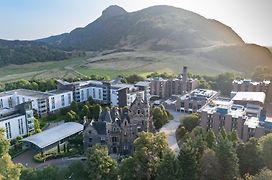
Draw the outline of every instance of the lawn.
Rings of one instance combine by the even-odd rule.
[[[80,73],[86,76],[95,75],[104,76],[108,76],[112,79],[116,78],[119,75],[130,75],[135,74],[139,75],[143,77],[146,77],[147,75],[152,73],[153,72],[144,71],[134,70],[136,71],[130,70],[122,70],[104,69],[95,69],[83,67],[78,67],[74,69],[76,70],[75,71]]]
[[[10,65],[5,67],[1,67],[0,70],[0,82],[15,81],[15,80],[24,79],[30,79],[38,75],[42,74],[46,74],[47,72],[56,71],[67,73],[66,71],[71,71],[71,69],[75,66],[79,65],[84,62],[84,60],[88,57],[80,57],[76,58],[73,58],[65,60],[58,61],[40,62],[26,64],[20,65]]]

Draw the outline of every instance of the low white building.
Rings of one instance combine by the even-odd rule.
[[[57,90],[52,91],[48,92],[43,92],[31,90],[23,89],[15,89],[17,90],[13,90],[0,93],[0,108],[10,108],[15,107],[15,106],[26,102],[30,102],[32,103],[32,107],[37,113],[40,116],[47,113],[56,111],[62,108],[69,106],[73,100],[73,92],[64,90],[63,91]]]
[[[24,103],[16,106],[13,108],[4,108],[0,109],[0,128],[4,129],[4,133],[7,139],[12,140],[10,139],[14,139],[19,136],[23,136],[30,132],[34,130],[34,119],[32,107],[30,102],[26,103]]]
[[[71,103],[73,100],[73,93],[72,91],[62,90],[56,90],[48,92],[51,94],[48,98],[48,104],[49,112],[54,112],[60,109],[67,107],[69,107]]]

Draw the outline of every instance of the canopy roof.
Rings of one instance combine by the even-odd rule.
[[[83,125],[78,123],[72,122],[68,122],[49,129],[37,134],[28,137],[23,139],[22,141],[29,142],[36,145],[37,146],[42,149],[43,148],[47,147],[59,141],[75,134],[81,131],[83,131]]]

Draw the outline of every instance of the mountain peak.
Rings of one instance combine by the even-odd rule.
[[[124,13],[128,13],[121,7],[116,5],[112,5],[110,6],[103,11],[102,14],[103,17],[111,17],[126,14]]]

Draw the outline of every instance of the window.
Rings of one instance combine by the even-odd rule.
[[[3,108],[3,100],[1,98],[0,103],[0,108]]]
[[[112,141],[113,143],[118,141],[118,138],[116,137],[112,137]]]
[[[84,92],[85,91],[81,90],[81,101],[84,101]]]
[[[99,91],[99,99],[102,99],[102,92],[100,88]]]
[[[18,96],[17,99],[17,105],[20,104],[20,101]]]
[[[12,101],[11,97],[9,97],[8,104],[9,104],[9,108],[12,108]]]
[[[93,89],[93,97],[95,100],[96,96],[95,89]]]
[[[89,91],[91,90],[87,89],[87,97],[91,96],[90,95],[90,92]]]
[[[90,136],[89,140],[90,144],[92,142],[92,138]]]
[[[137,112],[137,114],[140,114],[140,109],[138,109]]]
[[[23,96],[22,100],[24,104],[25,101],[25,98]]]
[[[69,92],[68,97],[68,102],[70,105],[72,101],[71,98],[71,94]]]
[[[61,100],[62,106],[65,106],[65,102],[64,95],[61,95]]]
[[[55,109],[55,98],[53,97],[51,97],[52,109]]]
[[[10,139],[12,137],[11,134],[10,122],[7,122],[6,124],[5,122],[6,134],[7,139]]]
[[[18,123],[19,133],[20,135],[24,134],[23,121],[22,119],[18,119]]]
[[[184,107],[184,102],[181,102],[181,107]]]

